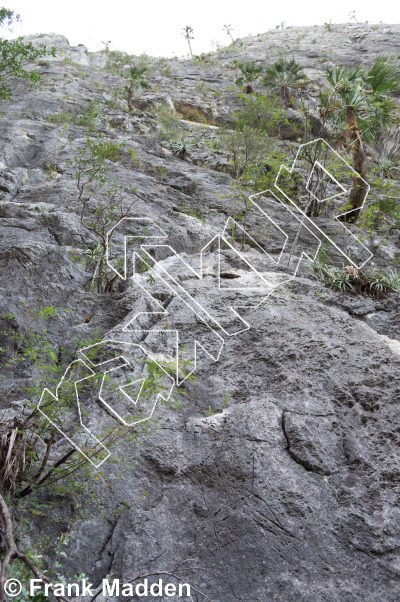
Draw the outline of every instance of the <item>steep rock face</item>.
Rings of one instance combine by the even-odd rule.
[[[226,282],[253,287],[247,298],[259,308],[243,314],[252,328],[226,340],[218,362],[200,352],[195,381],[185,385],[187,397],[179,411],[160,408],[151,431],[139,434],[139,443],[120,448],[125,462],[103,464],[104,484],[94,485],[98,506],[78,494],[66,503],[49,492],[59,522],[52,525],[42,519],[33,524],[55,542],[64,529],[71,530],[63,568],[68,577],[84,571],[96,585],[107,576],[128,581],[139,575],[173,571],[192,586],[192,600],[239,601],[370,602],[397,601],[400,584],[399,477],[400,463],[399,310],[396,296],[378,301],[357,296],[338,295],[312,280],[304,267],[290,284],[269,297],[265,287],[227,251],[221,259]],[[133,214],[152,218],[168,234],[168,243],[190,264],[195,254],[222,229],[234,203],[230,176],[218,170],[218,153],[196,145],[182,161],[155,137],[160,126],[150,108],[159,103],[172,104],[185,118],[191,106],[208,119],[210,126],[183,121],[189,137],[201,127],[205,138],[213,135],[215,124],[231,122],[238,101],[230,90],[235,70],[219,66],[233,59],[267,61],[289,41],[318,84],[323,86],[321,49],[332,44],[337,61],[355,65],[363,47],[366,63],[379,51],[389,52],[399,36],[400,27],[353,25],[340,28],[293,28],[242,41],[242,49],[222,51],[211,66],[171,60],[168,72],[154,60],[150,81],[161,90],[142,94],[137,101],[148,113],[128,115],[122,99],[110,106],[113,90],[124,85],[121,76],[104,72],[105,54],[89,55],[83,47],[70,48],[63,36],[31,37],[34,44],[58,45],[60,55],[37,67],[44,78],[38,88],[31,91],[18,83],[11,100],[3,103],[0,142],[1,313],[16,313],[12,328],[24,328],[19,304],[22,300],[34,308],[42,303],[72,309],[49,321],[47,328],[56,347],[68,346],[74,336],[89,340],[97,329],[107,339],[143,309],[143,290],[122,282],[111,294],[97,294],[84,288],[91,275],[73,260],[72,249],[90,247],[92,240],[80,222],[76,188],[69,162],[86,139],[87,129],[71,120],[65,126],[48,119],[71,110],[80,115],[86,103],[98,99],[104,115],[97,123],[107,140],[127,145],[110,173],[115,182],[136,186],[139,197]],[[209,254],[206,277],[201,281],[183,272],[174,257],[159,259],[209,309],[223,315],[227,307],[244,303],[241,291],[230,291],[221,305],[216,252]],[[175,309],[185,333],[198,328],[189,309],[176,306],[167,291],[159,288],[158,297],[170,311]],[[392,242],[381,247],[378,240],[368,242],[378,264],[385,265],[400,252]],[[256,249],[245,248],[245,256],[264,273],[278,277]],[[88,517],[73,523],[78,504],[88,506]],[[219,93],[206,101],[203,82]],[[290,229],[277,206],[272,216]],[[153,318],[144,317],[141,328],[154,326]],[[33,530],[32,542],[41,539]],[[226,312],[228,326],[234,318]],[[321,228],[333,228],[321,220]]]

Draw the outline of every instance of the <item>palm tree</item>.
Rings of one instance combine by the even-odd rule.
[[[354,179],[349,198],[349,211],[342,217],[343,221],[354,222],[358,217],[365,198],[368,186],[367,181],[367,160],[363,145],[362,138],[370,142],[382,134],[386,130],[399,121],[399,116],[396,105],[392,97],[395,92],[400,91],[400,72],[390,57],[383,55],[378,55],[367,72],[361,63],[356,69],[350,70],[341,65],[335,68],[327,66],[326,77],[332,89],[326,94],[320,94],[320,114],[323,119],[332,120],[341,134],[344,132],[352,152],[352,166],[358,175]]]
[[[227,35],[229,35],[232,41],[233,44],[234,42],[234,40],[231,33],[232,29],[232,28],[230,24],[228,25],[224,25],[223,30],[227,32]]]
[[[285,58],[281,58],[272,65],[273,66],[268,67],[262,80],[262,86],[277,90],[280,89],[280,96],[286,108],[293,106],[292,100],[291,89],[293,87],[306,79],[306,76],[301,65],[293,59],[289,61]]]
[[[138,92],[142,89],[148,89],[151,87],[149,83],[143,77],[148,68],[147,66],[134,66],[130,68],[130,79],[133,86],[134,90]]]
[[[351,11],[350,11],[348,16],[351,18],[349,18],[349,22],[350,24],[351,20],[354,20],[355,23],[358,23],[357,18],[356,20],[355,10]]]
[[[184,30],[182,34],[183,35],[184,35],[188,43],[191,57],[193,60],[193,55],[191,46],[190,41],[190,39],[194,39],[194,37],[190,34],[193,34],[193,30],[191,26],[186,26],[182,29]]]
[[[246,94],[253,94],[253,89],[252,84],[259,78],[262,72],[263,68],[262,66],[257,66],[255,62],[243,63],[241,64],[234,60],[234,65],[239,68],[242,73],[242,75],[235,80],[235,84],[240,85],[246,84],[245,88],[244,90]]]

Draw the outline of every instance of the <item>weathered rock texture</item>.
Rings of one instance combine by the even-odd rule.
[[[106,575],[129,581],[135,574],[156,573],[180,567],[177,573],[193,586],[191,599],[224,602],[396,602],[400,595],[400,411],[399,302],[394,295],[380,301],[330,292],[303,271],[288,287],[273,295],[252,314],[250,331],[227,339],[219,362],[201,356],[196,381],[185,386],[188,396],[182,409],[159,411],[154,429],[123,449],[126,464],[104,463],[105,483],[95,485],[97,505],[81,496],[66,501],[49,492],[42,501],[53,501],[54,514],[61,522],[36,521],[31,541],[35,544],[44,533],[55,543],[61,532],[71,530],[66,559],[61,557],[66,575],[83,572],[97,585]],[[150,112],[129,115],[122,99],[109,106],[113,90],[123,86],[122,77],[105,72],[105,54],[90,55],[82,45],[71,49],[63,36],[31,37],[33,43],[57,44],[59,56],[38,66],[43,82],[33,91],[17,83],[12,99],[2,104],[0,145],[1,313],[16,313],[12,328],[21,329],[19,302],[38,308],[40,302],[70,309],[46,325],[56,346],[70,345],[73,335],[89,339],[98,328],[105,338],[137,312],[141,302],[140,290],[121,283],[114,293],[101,295],[83,289],[90,275],[71,259],[72,248],[86,248],[92,244],[78,217],[77,193],[69,162],[86,138],[86,128],[70,122],[65,126],[48,120],[54,114],[83,111],[84,103],[98,98],[104,114],[97,125],[109,141],[127,143],[120,161],[111,167],[114,180],[136,186],[140,196],[134,214],[153,218],[169,234],[169,243],[188,259],[217,234],[232,211],[231,177],[218,170],[224,157],[197,142],[184,160],[173,156],[155,137],[159,127],[151,108],[161,102],[172,104],[183,118],[195,109],[213,126],[230,122],[238,103],[230,89],[236,72],[229,64],[234,58],[270,62],[287,47],[306,66],[311,82],[307,95],[313,106],[313,86],[324,86],[322,72],[327,61],[355,64],[362,60],[370,63],[377,52],[398,52],[400,26],[355,25],[290,29],[243,40],[215,57],[210,65],[171,60],[164,64],[151,58],[153,90],[138,96],[137,107]],[[202,298],[212,304],[218,295],[214,267],[201,285]],[[400,252],[392,242],[382,247],[375,241],[376,261],[384,265]],[[246,278],[226,253],[224,271]],[[88,506],[88,517],[73,523],[78,503]],[[186,121],[187,136],[194,138],[200,126]],[[203,127],[204,138],[213,137],[213,127]],[[262,290],[249,294],[254,301],[262,300]],[[234,305],[241,295],[235,291],[228,300]],[[182,314],[182,324],[190,324],[189,312]],[[165,306],[172,300],[160,294]],[[189,209],[206,222],[187,214]],[[184,282],[196,289],[196,280]],[[133,164],[128,151],[136,151]]]

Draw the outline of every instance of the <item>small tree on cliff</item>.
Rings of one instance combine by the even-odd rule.
[[[255,62],[250,62],[248,63],[234,63],[236,67],[240,68],[242,75],[235,80],[235,84],[240,86],[244,86],[244,92],[247,94],[253,94],[253,84],[260,76],[262,72],[263,68],[261,65],[257,66]]]
[[[230,24],[228,25],[224,25],[223,30],[226,31],[227,35],[229,35],[232,41],[233,44],[234,42],[234,40],[231,33],[232,29],[232,28]]]
[[[120,152],[124,147],[124,142],[117,145],[103,139],[102,135],[98,132],[97,136],[89,135],[84,144],[79,147],[75,156],[72,161],[66,163],[74,168],[71,178],[75,179],[78,192],[77,200],[80,207],[80,222],[92,237],[91,247],[83,251],[77,249],[73,252],[72,259],[88,267],[92,266],[94,271],[91,280],[91,287],[96,286],[98,293],[105,292],[112,292],[114,284],[119,276],[110,270],[107,261],[107,249],[116,226],[126,217],[130,214],[132,208],[139,198],[136,188],[129,184],[125,187],[125,181],[121,184],[109,181],[108,174],[111,169],[110,164],[114,163],[119,160]]]
[[[328,92],[320,94],[320,113],[323,120],[327,119],[333,121],[340,135],[344,133],[347,140],[348,147],[351,148],[353,169],[360,175],[354,178],[349,200],[349,211],[342,219],[354,222],[358,217],[365,198],[367,187],[367,160],[363,145],[363,140],[371,141],[380,136],[390,127],[399,122],[399,116],[396,105],[392,97],[394,93],[400,90],[400,72],[390,57],[378,54],[369,70],[365,70],[364,64],[360,64],[356,69],[350,70],[341,65],[337,67],[327,67],[326,76],[331,88]]]
[[[145,77],[146,77],[145,73],[149,68],[146,66],[138,66],[134,65],[136,66],[131,67],[129,73],[129,77],[131,85],[132,84],[135,91],[141,91],[141,89],[148,89],[152,86],[146,81]]]
[[[187,25],[182,29],[184,30],[182,34],[184,36],[188,43],[191,57],[193,60],[193,55],[191,46],[190,41],[192,39],[194,39],[192,27]]]
[[[262,80],[262,85],[273,90],[279,90],[281,99],[286,108],[293,106],[292,99],[292,89],[307,78],[301,65],[295,61],[295,59],[288,60],[284,58],[281,58],[272,65],[273,66],[268,67]]]

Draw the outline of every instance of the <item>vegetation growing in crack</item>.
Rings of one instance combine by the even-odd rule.
[[[185,136],[185,130],[178,117],[175,111],[171,106],[164,104],[160,104],[154,109],[157,116],[158,128],[155,136],[160,140],[166,141],[170,143],[180,142]]]
[[[94,100],[83,105],[83,107],[75,111],[61,112],[51,115],[47,119],[48,123],[63,124],[74,124],[88,128],[92,128],[96,125],[97,121],[103,117],[103,112],[98,100]]]
[[[317,258],[308,269],[312,276],[323,283],[330,288],[343,292],[362,294],[368,296],[375,298],[383,297],[392,292],[400,293],[400,274],[397,270],[389,268],[385,269],[379,269],[367,268],[364,270],[359,269],[351,265],[341,267],[335,266],[328,261],[328,253],[329,249],[324,248],[319,254]]]
[[[79,147],[73,161],[66,162],[75,170],[71,176],[76,182],[78,193],[77,200],[80,206],[80,223],[90,233],[92,240],[92,246],[85,250],[75,249],[71,258],[94,271],[88,282],[91,288],[96,287],[98,293],[103,292],[111,292],[118,278],[117,274],[108,267],[107,260],[107,249],[110,244],[118,224],[125,218],[131,215],[132,208],[139,198],[136,188],[131,185],[119,184],[108,180],[108,174],[111,170],[110,164],[114,163],[119,160],[120,151],[125,147],[124,143],[115,145],[109,141],[105,141],[100,133],[96,137],[88,136],[83,146]]]
[[[173,154],[182,158],[184,158],[185,153],[190,149],[190,145],[186,139],[180,139],[182,140],[175,141],[171,140],[170,143],[170,147]]]

